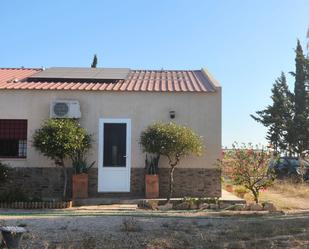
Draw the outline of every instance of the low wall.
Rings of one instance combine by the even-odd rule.
[[[57,199],[61,198],[63,189],[63,173],[61,168],[28,168],[14,168],[10,171],[8,179],[4,184],[0,184],[0,194],[8,190],[21,189],[27,196],[45,199]],[[221,196],[221,174],[219,170],[215,169],[187,168],[176,168],[174,172],[174,192],[173,197],[183,197],[187,196],[196,197],[217,197]],[[118,197],[125,196],[144,197],[145,184],[144,177],[144,169],[140,168],[131,168],[131,193],[97,193],[98,171],[97,167],[89,170],[89,197]],[[169,168],[159,168],[160,193],[160,197],[167,197],[169,178]],[[73,170],[69,167],[68,172],[68,197],[71,197],[71,189],[72,183],[71,179]]]
[[[24,193],[29,197],[34,198],[46,199],[47,200],[54,199],[58,199],[62,197],[63,193],[63,185],[64,181],[63,172],[62,168],[58,167],[53,168],[47,167],[42,168],[32,167],[17,167],[13,168],[9,171],[8,178],[4,183],[0,183],[0,194],[8,190],[16,192],[20,190]],[[68,195],[71,196],[71,190],[72,182],[71,180],[73,171],[71,167],[70,169],[67,169],[68,175]]]

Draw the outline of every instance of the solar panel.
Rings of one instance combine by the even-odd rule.
[[[28,79],[86,79],[103,80],[107,79],[108,80],[117,80],[126,79],[131,69],[125,68],[88,68],[66,67],[53,67],[39,72],[30,76]]]

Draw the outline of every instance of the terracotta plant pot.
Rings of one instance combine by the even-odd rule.
[[[159,175],[150,175],[146,174],[145,177],[145,196],[147,199],[151,199],[158,198],[159,196]]]
[[[73,199],[80,198],[87,198],[88,196],[88,174],[84,173],[80,174],[73,175],[72,180],[72,197]]]

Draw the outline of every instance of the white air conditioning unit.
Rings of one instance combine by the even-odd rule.
[[[53,118],[81,118],[81,114],[79,102],[74,100],[55,100],[57,101],[53,101],[50,106],[50,117]]]

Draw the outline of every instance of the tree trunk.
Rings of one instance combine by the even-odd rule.
[[[259,201],[258,194],[256,192],[256,196],[255,194],[254,198],[255,201],[258,205]]]
[[[289,149],[289,157],[292,157],[292,152],[290,148]]]
[[[176,166],[171,166],[170,173],[169,186],[169,190],[168,197],[166,203],[170,203],[169,202],[172,196],[173,192],[174,175],[174,171]]]
[[[304,163],[302,161],[302,153],[299,153],[298,157],[299,163],[300,173],[301,183],[304,183],[304,178],[305,172]]]
[[[259,203],[259,191],[257,190],[252,189],[251,191],[252,191],[254,197],[254,201],[257,203]]]
[[[65,166],[63,164],[62,169],[63,167],[64,181],[63,196],[63,200],[66,201],[67,186],[67,181],[68,177],[67,174],[67,170]]]

